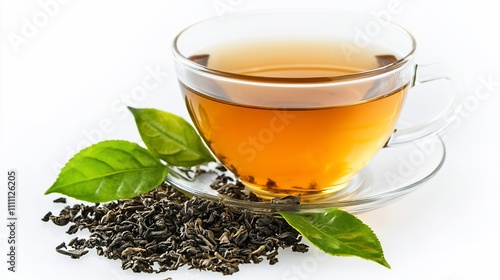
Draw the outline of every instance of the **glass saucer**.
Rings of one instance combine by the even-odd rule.
[[[307,201],[302,201],[298,204],[286,204],[269,201],[257,202],[233,198],[220,194],[209,185],[221,174],[235,178],[233,174],[228,171],[221,171],[216,162],[200,167],[205,172],[198,172],[194,169],[186,170],[172,169],[167,177],[166,181],[184,193],[214,201],[222,202],[227,205],[246,208],[261,212],[294,211],[319,211],[329,208],[340,208],[353,213],[358,213],[372,210],[385,205],[415,190],[437,173],[445,161],[446,150],[442,139],[438,136],[430,136],[414,142],[399,145],[382,149],[360,173],[341,191],[321,200]]]

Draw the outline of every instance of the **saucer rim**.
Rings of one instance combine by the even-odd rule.
[[[416,181],[388,191],[359,198],[319,203],[283,204],[276,204],[268,202],[259,202],[237,199],[218,194],[209,193],[200,189],[190,186],[195,181],[189,181],[178,174],[170,171],[166,178],[166,182],[170,184],[178,190],[188,195],[198,197],[236,207],[243,208],[258,212],[275,212],[320,211],[333,208],[340,208],[353,213],[361,213],[373,210],[382,207],[407,194],[417,189],[437,174],[444,164],[446,157],[446,147],[442,139],[439,135],[432,135],[425,138],[435,138],[439,144],[440,151],[439,161],[434,168]],[[410,143],[397,145],[400,146],[411,144]],[[367,172],[364,168],[360,173]]]

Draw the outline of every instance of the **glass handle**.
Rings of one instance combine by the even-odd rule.
[[[435,134],[441,131],[454,121],[459,114],[462,107],[464,92],[462,84],[459,82],[458,78],[446,73],[450,73],[453,71],[448,66],[441,64],[430,64],[426,65],[416,65],[415,68],[413,81],[411,85],[412,88],[422,84],[439,80],[446,80],[452,85],[452,94],[451,99],[446,106],[438,115],[423,123],[406,128],[396,130],[386,144],[386,147],[388,147],[413,141],[431,135]]]

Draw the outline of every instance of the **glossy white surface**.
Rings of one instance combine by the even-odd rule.
[[[365,1],[269,1],[260,0],[110,1],[86,1],[28,0],[30,1],[0,1],[1,55],[0,135],[1,139],[0,175],[0,279],[121,279],[263,279],[415,279],[439,280],[500,279],[497,253],[500,249],[499,197],[500,193],[500,54],[498,6],[495,1],[409,1],[399,0]],[[228,277],[209,272],[189,271],[185,268],[157,275],[136,274],[120,270],[120,262],[104,259],[91,253],[77,261],[56,253],[54,249],[60,242],[70,240],[65,229],[40,221],[46,211],[60,209],[51,201],[59,195],[44,196],[43,192],[54,182],[60,168],[70,156],[83,147],[104,139],[140,140],[131,116],[124,106],[154,107],[188,117],[175,79],[170,48],[173,36],[184,27],[201,19],[240,11],[281,7],[332,8],[364,11],[391,18],[411,31],[418,40],[417,63],[443,62],[451,64],[465,86],[467,95],[464,109],[458,120],[442,134],[447,150],[447,160],[438,174],[417,191],[385,207],[358,216],[378,234],[392,269],[356,258],[329,257],[313,248],[307,255],[281,251],[278,265],[243,265],[240,272]],[[18,220],[17,241],[17,273],[7,272],[7,205],[6,172],[11,169],[18,170],[17,214]],[[407,115],[417,118],[435,109],[431,105],[438,102],[432,94],[423,92],[422,99],[415,97],[415,107],[408,108]]]

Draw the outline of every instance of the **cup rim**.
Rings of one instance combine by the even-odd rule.
[[[323,83],[342,82],[356,80],[373,77],[396,70],[404,66],[407,62],[411,61],[416,51],[416,39],[407,29],[392,21],[388,21],[386,28],[390,26],[403,33],[411,40],[411,49],[404,55],[396,61],[383,66],[354,73],[336,76],[290,77],[279,77],[259,76],[236,73],[214,69],[195,62],[182,54],[178,47],[178,42],[183,34],[195,27],[210,23],[211,21],[239,17],[246,17],[254,15],[277,14],[297,13],[299,14],[314,13],[328,15],[336,13],[349,14],[357,17],[362,16],[376,20],[376,17],[368,13],[338,10],[332,10],[284,9],[280,10],[264,10],[236,12],[229,15],[211,17],[194,23],[181,30],[174,38],[172,45],[173,54],[175,59],[192,70],[204,73],[210,75],[232,79],[266,83],[309,84]]]

